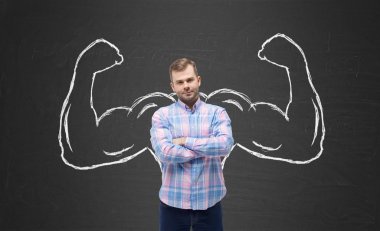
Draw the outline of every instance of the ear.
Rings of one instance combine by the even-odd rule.
[[[171,87],[173,92],[175,92],[174,87],[174,85],[172,81],[171,80],[170,85]]]
[[[201,84],[201,76],[196,77],[198,78],[198,85],[200,88]]]

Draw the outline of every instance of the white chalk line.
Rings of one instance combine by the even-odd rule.
[[[311,145],[311,146],[313,145],[315,140],[318,133],[319,121],[319,115],[317,106],[315,104],[313,99],[311,99],[315,110],[315,123],[314,134],[313,139]]]
[[[68,127],[68,117],[71,106],[71,103],[68,108],[67,112],[65,116],[64,125],[66,136],[66,140],[69,147],[72,153],[72,150],[73,152],[71,145],[69,136]]]
[[[141,110],[137,116],[137,119],[147,110],[150,108],[157,107],[158,105],[154,103],[150,103],[150,104],[145,105]]]
[[[281,143],[277,148],[274,148],[262,145],[260,143],[253,141],[252,142],[253,144],[259,147],[264,151],[276,151],[280,149],[282,145]]]
[[[133,148],[134,144],[130,146],[121,150],[114,152],[108,152],[103,150],[104,154],[111,156],[121,155],[122,153],[127,151],[132,148]]]
[[[266,105],[273,109],[277,111],[289,122],[288,110],[292,102],[292,89],[291,76],[289,71],[289,67],[277,63],[268,59],[264,56],[261,55],[266,45],[268,45],[273,39],[277,38],[281,38],[285,39],[289,42],[296,47],[301,54],[303,59],[308,80],[310,86],[313,92],[315,98],[317,102],[316,106],[312,97],[313,104],[316,109],[316,113],[314,137],[311,143],[311,147],[313,145],[317,134],[319,122],[321,122],[322,133],[319,145],[319,152],[313,157],[307,160],[295,160],[291,159],[268,156],[261,153],[256,152],[247,148],[242,145],[238,144],[241,148],[245,150],[249,153],[260,158],[282,161],[294,164],[307,164],[319,158],[323,151],[323,143],[325,136],[325,128],[324,123],[323,110],[321,102],[319,96],[314,87],[310,73],[306,57],[301,47],[295,42],[290,38],[283,34],[279,33],[267,39],[262,45],[261,48],[258,52],[257,55],[260,60],[266,61],[274,65],[285,69],[288,77],[289,87],[290,87],[289,94],[289,100],[285,112],[275,105],[270,103],[260,102],[254,103],[254,105]]]
[[[243,113],[244,110],[240,103],[235,100],[229,99],[230,100],[225,100],[221,102],[232,104],[239,108],[239,111],[240,109]]]
[[[252,150],[238,143],[233,146],[230,152],[224,159],[222,163],[223,167],[232,150],[237,146],[251,154],[260,158],[281,161],[296,164],[307,164],[319,158],[323,151],[323,142],[325,135],[325,130],[323,116],[323,112],[319,96],[316,91],[312,83],[310,74],[305,56],[300,46],[288,37],[283,34],[277,34],[264,42],[258,53],[259,58],[272,64],[285,69],[287,74],[290,88],[289,93],[289,101],[284,112],[281,108],[274,104],[266,102],[252,102],[250,98],[245,94],[234,90],[225,88],[213,91],[210,94],[200,93],[201,97],[205,98],[205,101],[215,95],[220,94],[233,94],[249,104],[248,111],[252,108],[256,111],[256,106],[261,105],[266,105],[271,109],[278,112],[284,117],[286,121],[289,121],[288,110],[292,101],[292,90],[291,79],[288,66],[278,64],[260,55],[266,45],[275,38],[280,37],[284,38],[295,46],[301,53],[303,57],[308,78],[309,83],[315,95],[317,106],[312,98],[316,116],[314,136],[311,146],[317,137],[319,122],[321,123],[322,133],[320,143],[320,150],[313,158],[306,160],[295,160],[269,156]],[[156,92],[137,98],[131,107],[122,106],[109,109],[99,117],[93,105],[93,87],[96,75],[113,67],[122,63],[124,59],[117,47],[111,43],[103,39],[97,39],[79,54],[76,62],[73,76],[68,94],[63,104],[60,117],[60,126],[58,138],[61,149],[61,157],[65,164],[79,170],[86,170],[109,165],[124,163],[134,158],[146,150],[150,152],[158,163],[161,170],[161,163],[154,153],[149,147],[145,147],[133,154],[123,158],[114,161],[86,166],[77,166],[67,161],[64,155],[64,147],[61,139],[62,135],[62,121],[64,117],[64,130],[66,134],[66,142],[73,153],[70,141],[68,130],[68,116],[71,105],[67,108],[71,93],[73,89],[75,80],[77,67],[82,55],[97,43],[104,42],[117,51],[117,54],[122,58],[120,62],[115,61],[114,64],[103,69],[93,73],[91,88],[90,105],[95,116],[96,126],[99,126],[100,121],[107,116],[112,114],[115,110],[126,110],[129,115],[136,106],[146,99],[157,97],[166,97],[173,102],[177,101],[174,98],[175,93],[168,94],[160,92]],[[119,156],[132,148],[134,144],[115,152],[108,152],[103,150],[104,154],[112,156]],[[275,148],[262,145],[255,141],[252,141],[253,144],[265,151],[276,151],[280,149],[282,145]],[[244,107],[237,101],[232,99],[228,99],[222,102],[234,105],[242,111]],[[137,119],[149,108],[157,107],[156,103],[149,103],[143,107],[137,116]]]
[[[124,158],[119,160],[103,163],[87,166],[78,166],[71,163],[66,159],[65,154],[65,150],[64,145],[62,142],[62,127],[64,126],[65,138],[66,143],[69,147],[71,152],[74,153],[74,151],[71,146],[68,125],[68,117],[71,106],[71,103],[67,109],[69,102],[71,93],[72,93],[74,86],[79,62],[84,54],[95,45],[98,43],[104,43],[108,45],[116,51],[119,58],[121,58],[120,62],[116,61],[114,64],[93,73],[92,79],[91,90],[90,102],[90,106],[94,113],[95,117],[96,126],[98,126],[100,121],[104,116],[98,118],[97,113],[93,105],[93,99],[92,95],[94,82],[96,74],[108,70],[116,65],[120,65],[124,60],[123,56],[120,53],[119,49],[113,44],[104,39],[97,39],[85,48],[79,55],[77,59],[75,64],[73,76],[70,85],[69,91],[65,99],[61,110],[60,117],[60,124],[58,136],[59,144],[61,148],[61,157],[64,163],[69,166],[75,169],[80,170],[84,170],[93,169],[98,167],[110,165],[119,163],[123,163],[133,158],[143,151],[138,152],[135,154]],[[103,152],[109,155],[113,155],[114,154],[104,151]],[[64,119],[64,125],[61,123]],[[112,112],[108,112],[109,115]]]
[[[146,147],[127,157],[112,161],[104,163],[97,164],[86,166],[81,166],[75,165],[71,163],[66,159],[65,154],[64,145],[62,142],[62,121],[64,117],[64,125],[63,125],[65,134],[66,142],[71,152],[74,153],[74,151],[71,146],[68,125],[68,117],[71,106],[71,103],[68,108],[67,108],[74,85],[77,73],[78,64],[84,54],[95,45],[98,43],[104,43],[108,45],[116,51],[119,58],[122,58],[119,62],[117,61],[113,64],[107,67],[97,71],[93,73],[91,86],[90,93],[90,106],[94,114],[95,118],[96,126],[98,127],[100,122],[107,116],[111,115],[114,111],[121,110],[125,110],[129,115],[138,104],[144,100],[151,98],[158,97],[166,97],[175,103],[175,99],[170,95],[163,93],[157,92],[145,95],[135,100],[131,107],[122,106],[109,109],[105,112],[99,117],[97,112],[93,105],[93,88],[96,77],[97,74],[107,70],[121,64],[124,60],[123,56],[120,53],[119,49],[113,44],[104,39],[97,39],[88,46],[81,52],[76,61],[74,72],[68,93],[63,104],[60,116],[60,125],[58,137],[59,142],[61,149],[61,158],[65,164],[78,170],[87,170],[110,165],[124,163],[134,158],[148,149]],[[119,156],[133,148],[134,144],[130,146],[117,151],[111,152],[103,150],[103,153],[108,156]],[[155,106],[152,104],[148,104],[141,110],[137,117],[138,118],[148,109]]]

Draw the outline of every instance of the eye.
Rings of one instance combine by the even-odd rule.
[[[187,83],[191,83],[195,81],[195,78],[194,77],[190,77],[187,79],[186,80]]]

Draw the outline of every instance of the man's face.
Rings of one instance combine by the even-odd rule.
[[[192,65],[187,65],[186,69],[182,71],[178,72],[173,71],[172,74],[172,80],[171,85],[173,92],[175,92],[178,97],[182,102],[191,107],[193,106],[193,105],[197,100],[199,96],[199,88],[201,84],[201,77],[196,75],[194,71],[194,69]]]

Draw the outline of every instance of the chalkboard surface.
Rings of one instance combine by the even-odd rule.
[[[223,163],[228,196],[222,200],[225,230],[379,230],[379,186],[377,166],[379,162],[380,60],[379,8],[364,1],[350,2],[326,1],[167,1],[95,1],[0,1],[1,44],[0,81],[1,132],[0,179],[0,230],[158,230],[158,192],[161,182],[160,166],[152,152],[149,139],[150,118],[155,110],[176,100],[169,86],[168,66],[175,58],[188,57],[196,61],[202,80],[202,100],[225,107],[232,121],[235,146]]]

